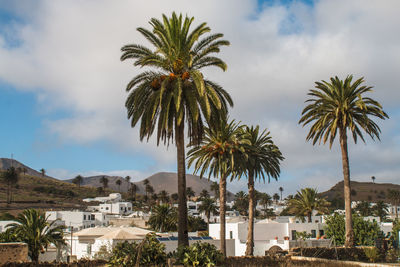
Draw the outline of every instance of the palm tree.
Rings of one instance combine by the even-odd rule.
[[[212,54],[219,52],[221,46],[229,45],[229,41],[221,40],[224,34],[215,34],[199,39],[211,29],[204,22],[190,32],[190,27],[194,18],[178,16],[173,12],[171,19],[163,14],[163,22],[154,18],[150,21],[153,31],[142,28],[137,29],[155,48],[151,50],[141,45],[132,44],[122,47],[122,53],[121,60],[134,59],[134,65],[142,67],[150,67],[158,70],[147,70],[136,76],[128,83],[127,88],[129,95],[126,101],[126,108],[133,128],[141,119],[140,128],[140,139],[149,139],[155,129],[157,129],[157,145],[162,140],[165,144],[175,137],[175,143],[177,150],[178,192],[179,199],[178,212],[179,216],[178,225],[178,244],[188,246],[187,221],[186,188],[185,140],[184,136],[185,120],[188,130],[189,143],[199,143],[203,135],[203,117],[207,123],[216,122],[227,113],[228,104],[232,106],[232,101],[228,93],[217,84],[205,79],[200,71],[205,67],[214,66],[226,71],[227,65],[220,59]]]
[[[27,172],[27,168],[25,166],[24,168],[23,166],[22,171],[24,175],[25,176]]]
[[[132,183],[130,183],[130,188],[129,190],[132,198],[136,201],[136,196],[137,188],[136,184]]]
[[[288,205],[289,211],[293,213],[298,217],[303,219],[306,215],[310,224],[312,221],[312,215],[313,211],[317,211],[321,213],[329,213],[329,208],[330,203],[324,199],[318,197],[318,193],[316,189],[310,188],[304,188],[297,192],[297,193],[293,199],[289,200]]]
[[[263,205],[263,209],[266,214],[268,207],[269,206],[272,204],[272,199],[270,195],[266,193],[263,193],[261,196],[261,200],[260,204]]]
[[[364,217],[367,216],[371,216],[372,214],[372,210],[370,206],[370,203],[366,201],[361,201],[363,202],[358,203],[356,207],[355,208],[356,212],[357,210],[359,214]]]
[[[205,128],[205,136],[200,145],[191,149],[188,154],[189,161],[188,162],[189,167],[194,163],[194,173],[200,172],[200,177],[203,177],[208,170],[208,178],[210,179],[211,175],[220,179],[219,187],[220,223],[220,248],[225,258],[226,256],[226,243],[225,239],[226,233],[225,212],[226,194],[226,180],[229,175],[236,176],[235,167],[235,159],[237,159],[240,151],[243,151],[241,138],[239,140],[240,129],[239,125],[232,120],[229,124],[224,121],[220,121],[218,129],[210,128]]]
[[[40,169],[40,170],[42,177],[44,177],[46,173],[46,170],[44,168]]]
[[[178,201],[179,197],[177,193],[173,193],[172,195],[171,193],[171,200],[174,202],[172,203],[176,203]]]
[[[37,263],[39,259],[39,252],[44,252],[44,249],[48,247],[51,243],[57,246],[66,244],[63,238],[63,232],[64,226],[54,224],[58,221],[49,222],[43,213],[37,210],[33,209],[26,209],[15,218],[16,223],[8,224],[7,227],[9,227],[10,231],[16,235],[19,241],[24,242],[28,244],[28,254],[33,262]]]
[[[9,167],[5,172],[1,174],[1,178],[3,179],[7,186],[7,203],[10,204],[12,200],[11,198],[12,192],[12,186],[17,184],[19,179],[19,174],[16,169],[15,167]]]
[[[126,176],[125,179],[128,183],[129,185],[131,178],[130,176]]]
[[[242,216],[247,216],[248,214],[249,200],[249,196],[244,191],[240,191],[235,194],[235,199],[233,207],[233,209],[237,210]]]
[[[101,187],[97,187],[96,192],[97,190],[97,194],[102,195],[104,192],[104,188],[100,186]]]
[[[372,176],[371,178],[373,183],[375,183],[375,178],[376,180],[375,176]]]
[[[400,200],[400,190],[390,190],[389,188],[389,196],[388,196],[394,206],[395,210],[396,219],[398,219],[398,207]]]
[[[365,80],[361,78],[352,83],[353,76],[349,74],[343,82],[338,77],[332,78],[330,83],[324,81],[316,83],[315,89],[310,90],[308,95],[313,97],[305,102],[311,102],[304,109],[299,123],[305,125],[313,122],[306,139],[313,140],[313,146],[317,141],[325,143],[329,140],[330,149],[339,130],[340,149],[341,148],[344,183],[344,191],[346,222],[346,237],[345,246],[350,247],[354,246],[354,235],[352,221],[351,200],[350,174],[347,141],[347,131],[351,131],[355,144],[359,136],[365,142],[361,129],[362,129],[374,140],[375,136],[379,141],[380,127],[369,117],[373,116],[382,119],[389,118],[377,101],[363,95],[373,90],[372,87],[361,85]]]
[[[108,178],[104,176],[102,176],[100,180],[100,182],[103,186],[103,190],[105,193],[105,190],[108,186],[108,182],[109,182]]]
[[[203,189],[200,194],[200,197],[201,199],[205,198],[209,198],[210,196],[209,192],[205,189]]]
[[[277,204],[280,199],[280,197],[278,193],[275,193],[272,197],[276,204]]]
[[[208,197],[204,197],[203,199],[202,197],[201,203],[199,207],[199,212],[204,212],[205,215],[207,219],[207,225],[209,225],[210,221],[211,214],[216,214],[218,211],[215,199]]]
[[[220,195],[219,192],[219,185],[218,183],[214,181],[210,186],[210,190],[213,192],[214,192],[214,197],[216,198]]]
[[[78,186],[79,189],[83,181],[83,177],[81,175],[77,175],[72,181],[72,183],[73,183]]]
[[[169,201],[169,195],[167,191],[163,190],[159,192],[158,196],[162,203],[163,204],[167,204]]]
[[[118,187],[118,191],[121,192],[120,189],[120,185],[121,187],[122,182],[119,178],[118,180],[115,181],[117,182],[115,182]]]
[[[188,199],[190,199],[195,196],[195,193],[191,187],[187,187],[186,190],[186,194]]]
[[[284,191],[283,187],[279,187],[280,195],[280,199],[283,200],[282,192]]]
[[[249,216],[248,233],[246,247],[246,256],[252,256],[254,253],[254,221],[256,206],[257,204],[254,183],[255,179],[263,180],[265,182],[266,177],[269,184],[271,178],[278,179],[280,172],[280,163],[284,158],[278,147],[273,142],[269,132],[266,129],[261,132],[259,126],[253,127],[242,127],[242,138],[246,139],[244,156],[242,161],[242,173],[246,174],[248,178],[249,207],[248,205]]]
[[[170,206],[166,204],[161,204],[163,205],[157,205],[153,207],[151,215],[149,219],[148,223],[153,230],[161,232],[175,231],[176,229],[177,217],[176,209],[171,207]]]
[[[378,201],[373,208],[373,214],[378,217],[379,217],[381,222],[383,222],[385,219],[388,213],[388,205],[382,201]]]

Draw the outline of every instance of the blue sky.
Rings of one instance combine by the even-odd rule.
[[[373,97],[381,102],[391,118],[379,124],[382,130],[382,142],[370,142],[350,146],[351,167],[353,179],[367,181],[372,175],[382,182],[398,182],[400,171],[400,142],[398,120],[400,116],[399,93],[397,83],[400,67],[400,37],[393,34],[400,26],[399,18],[394,10],[400,10],[399,1],[383,1],[381,5],[374,1],[248,1],[220,1],[216,3],[210,0],[208,4],[192,1],[152,2],[122,1],[117,4],[112,1],[70,1],[66,2],[42,1],[0,1],[0,98],[1,125],[0,138],[0,157],[10,157],[12,153],[16,159],[35,169],[45,168],[51,176],[63,179],[79,174],[88,175],[103,173],[113,175],[131,175],[137,181],[157,171],[175,171],[175,147],[156,147],[154,140],[142,143],[137,140],[138,129],[129,127],[123,103],[126,96],[124,88],[129,79],[140,71],[129,63],[119,61],[119,47],[131,42],[147,44],[135,31],[135,27],[146,26],[150,18],[173,10],[195,16],[195,22],[207,21],[214,32],[223,32],[232,45],[219,54],[229,64],[227,73],[210,70],[207,75],[221,84],[232,94],[235,104],[230,116],[244,122],[268,128],[286,157],[279,182],[260,184],[260,190],[275,192],[281,186],[292,192],[307,185],[324,191],[341,179],[340,156],[335,146],[331,152],[327,146],[313,146],[305,141],[306,130],[297,125],[307,90],[312,88],[314,81],[326,79],[333,75],[346,75],[365,76],[368,84],[376,87]],[[245,180],[230,184],[231,190],[245,190]]]

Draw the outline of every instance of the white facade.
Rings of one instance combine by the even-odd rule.
[[[113,203],[101,203],[99,206],[95,207],[99,212],[110,214],[127,215],[132,213],[133,212],[132,207],[132,203],[130,202],[117,202]]]
[[[46,217],[50,221],[59,220],[55,223],[58,225],[63,225],[67,227],[72,227],[75,232],[79,230],[97,226],[104,226],[108,225],[108,220],[105,215],[101,213],[97,213],[82,211],[46,211]]]
[[[104,202],[118,202],[122,200],[121,194],[119,193],[110,193],[108,197],[104,197],[88,198],[82,200],[85,202],[90,202],[94,201],[106,203]]]

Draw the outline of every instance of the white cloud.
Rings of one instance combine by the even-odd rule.
[[[45,125],[51,134],[56,135],[63,141],[84,144],[103,140],[113,142],[118,149],[151,155],[163,166],[169,166],[175,161],[173,145],[169,149],[156,147],[154,139],[149,144],[138,142],[138,128],[131,129],[127,120],[124,105],[126,94],[124,90],[127,83],[140,69],[132,67],[130,62],[119,62],[120,46],[130,43],[147,43],[135,30],[139,26],[149,27],[147,20],[175,10],[195,17],[195,25],[206,20],[214,32],[223,32],[232,45],[223,49],[220,55],[229,65],[227,73],[211,70],[205,73],[223,86],[232,94],[235,104],[231,117],[268,128],[287,158],[282,169],[294,177],[283,177],[281,182],[294,190],[299,186],[316,183],[322,170],[328,170],[327,187],[340,180],[341,174],[340,154],[336,145],[331,152],[327,146],[313,146],[305,141],[306,130],[297,125],[307,92],[316,80],[327,79],[333,75],[343,76],[351,73],[365,76],[368,84],[376,86],[374,96],[388,109],[398,112],[400,92],[396,87],[400,66],[400,36],[396,33],[400,25],[400,18],[397,13],[400,8],[400,1],[317,1],[310,7],[295,1],[287,7],[277,5],[268,5],[258,13],[256,1],[159,1],[143,2],[134,1],[41,1],[32,9],[21,6],[10,6],[26,17],[27,23],[14,25],[13,30],[20,43],[17,47],[8,47],[0,34],[0,78],[22,90],[34,91],[49,113],[60,109],[68,111],[69,117],[47,121]],[[385,122],[381,123],[383,134],[383,142],[351,147],[351,164],[356,176],[372,176],[356,166],[369,165],[377,173],[392,181],[400,174],[399,164],[400,145],[393,126]]]

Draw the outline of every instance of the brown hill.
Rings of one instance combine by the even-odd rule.
[[[400,190],[400,185],[397,184],[385,183],[359,182],[355,181],[351,181],[351,189],[352,187],[351,193],[353,201],[368,201],[372,202],[381,201],[390,202],[390,199],[388,197],[388,190]],[[326,197],[330,201],[337,199],[344,199],[343,180],[334,186],[330,190],[321,193],[321,196]]]
[[[0,170],[6,170],[11,167],[13,166],[14,167],[17,169],[24,170],[24,174],[26,175],[37,176],[42,176],[42,174],[40,172],[33,169],[29,167],[14,159],[4,158],[0,158]],[[56,179],[47,175],[46,175],[43,176],[47,178]]]

